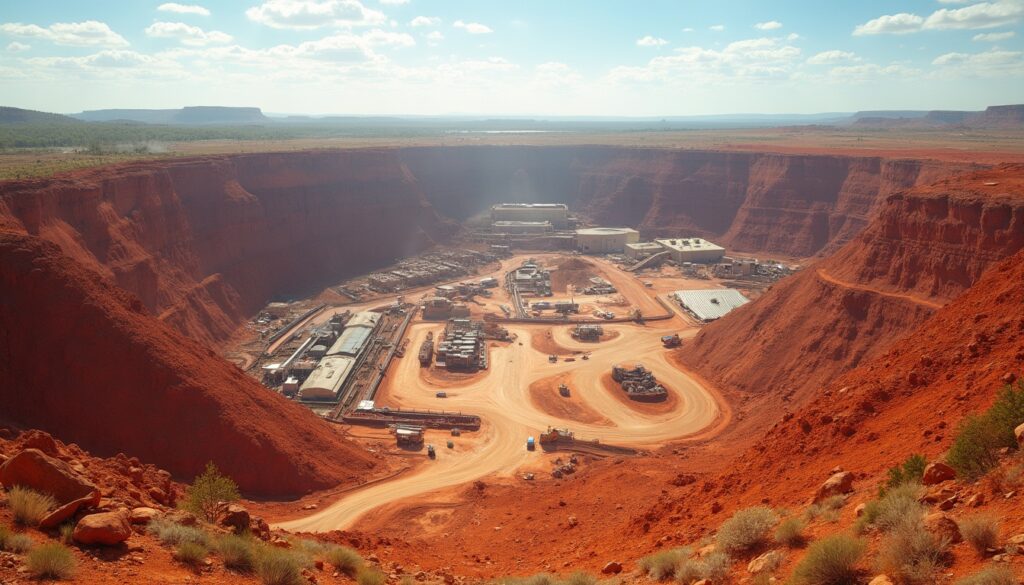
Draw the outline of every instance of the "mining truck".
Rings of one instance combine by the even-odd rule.
[[[681,340],[678,334],[674,334],[672,335],[668,335],[661,338],[662,343],[665,348],[670,348],[679,347],[681,344]]]

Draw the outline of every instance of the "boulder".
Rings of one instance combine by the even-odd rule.
[[[892,580],[888,576],[884,575],[878,575],[871,580],[868,585],[894,585]]]
[[[773,561],[777,564],[777,562],[772,558],[779,553],[773,551],[769,551],[751,560],[748,564],[747,569],[748,573],[755,575],[764,572]]]
[[[153,520],[161,516],[162,514],[159,510],[149,507],[138,507],[131,510],[129,517],[130,524],[143,525],[147,525]]]
[[[77,524],[73,532],[73,538],[77,543],[87,545],[102,545],[111,546],[116,545],[127,540],[132,533],[128,514],[124,512],[105,512],[84,516]]]
[[[622,572],[623,568],[620,562],[614,561],[610,561],[603,567],[601,572],[604,574],[617,574]]]
[[[38,449],[28,448],[17,453],[0,466],[0,483],[8,489],[15,486],[23,486],[42,493],[50,494],[57,500],[59,507],[48,515],[40,524],[40,528],[50,528],[58,525],[85,506],[97,506],[100,500],[100,491],[94,484],[73,469],[68,463],[49,456]]]
[[[855,517],[859,518],[863,516],[866,510],[866,503],[860,503],[854,508]]]
[[[853,491],[853,484],[854,476],[852,472],[845,471],[834,474],[819,487],[813,498],[813,503],[818,503],[830,497],[838,495],[843,495]]]
[[[1024,423],[1015,428],[1014,432],[1018,445],[1024,450]]]
[[[936,462],[926,465],[922,479],[922,485],[935,485],[950,480],[955,479],[956,475],[955,471],[947,464],[940,462]]]
[[[218,513],[217,520],[218,525],[231,529],[237,533],[241,533],[249,529],[250,525],[250,515],[244,507],[236,504],[227,504],[221,508]]]
[[[946,514],[939,512],[926,515],[924,521],[924,526],[929,532],[938,537],[946,539],[951,544],[956,544],[962,541],[962,536],[956,522]]]

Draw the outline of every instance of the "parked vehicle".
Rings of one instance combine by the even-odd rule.
[[[436,397],[439,398],[447,398],[447,393],[444,391],[440,391],[436,393]]]
[[[435,449],[433,445],[428,445],[427,448],[427,454],[429,458],[434,459],[436,458],[436,453]]]
[[[532,451],[535,450],[535,440],[533,436],[529,436],[527,440],[526,445],[528,451]]]

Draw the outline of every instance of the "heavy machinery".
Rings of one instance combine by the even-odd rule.
[[[570,391],[569,387],[565,384],[560,384],[558,390],[559,390],[559,394],[564,397],[569,397],[570,395]]]
[[[436,453],[435,449],[433,445],[428,445],[427,448],[427,454],[430,459],[435,459],[436,457]]]
[[[549,444],[554,444],[560,441],[574,441],[574,433],[567,429],[561,429],[550,427],[549,426],[546,432],[540,434],[540,442],[542,445]]]
[[[630,399],[641,401],[659,401],[667,398],[667,392],[664,387],[659,384],[653,374],[642,365],[638,364],[630,370],[618,365],[612,367],[612,379],[619,383]]]
[[[678,334],[674,334],[672,335],[668,335],[661,338],[662,343],[665,348],[670,348],[679,347],[681,344],[681,340]]]
[[[556,363],[558,359],[556,355],[549,355],[548,358],[549,363]]]

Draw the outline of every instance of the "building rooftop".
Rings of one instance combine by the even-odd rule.
[[[321,360],[319,364],[310,374],[301,387],[302,392],[312,389],[326,390],[336,395],[346,380],[355,362],[354,358],[342,356],[329,356]]]
[[[666,248],[677,251],[708,250],[720,250],[724,252],[724,248],[701,238],[679,238],[675,239],[657,239],[655,242]]]
[[[364,311],[354,314],[347,323],[345,328],[360,327],[367,327],[372,328],[376,326],[381,317],[381,313],[378,313],[370,311]]]
[[[717,319],[727,314],[732,310],[749,302],[750,301],[737,290],[733,289],[706,289],[702,290],[683,290],[675,291],[674,295],[684,307],[702,321],[709,321]]]
[[[626,247],[636,250],[659,250],[663,248],[662,245],[656,242],[639,242],[635,243],[627,243]]]
[[[549,227],[553,227],[550,221],[525,221],[504,220],[493,222],[493,227],[534,227],[538,226]]]
[[[619,234],[640,233],[631,228],[621,227],[593,227],[591,228],[583,228],[575,230],[577,235],[606,235]]]
[[[567,210],[567,205],[562,203],[500,203],[492,206],[492,209],[528,209],[532,208],[537,209],[560,209]]]
[[[334,355],[341,354],[355,356],[362,350],[371,334],[373,330],[363,327],[356,328],[347,328],[329,350],[327,355]]]

